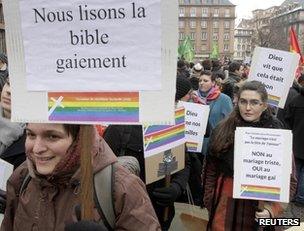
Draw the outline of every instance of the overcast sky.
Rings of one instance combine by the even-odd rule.
[[[272,6],[279,6],[285,0],[230,0],[230,2],[237,6],[236,7],[236,13],[237,19],[244,18],[251,18],[252,16],[252,15],[251,11],[257,9],[266,9]]]

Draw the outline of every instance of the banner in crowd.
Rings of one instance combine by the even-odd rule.
[[[67,0],[63,1],[59,0],[48,1],[42,0],[19,0],[20,11],[26,69],[27,86],[29,91],[116,91],[161,90],[161,0],[142,1],[138,0],[105,0],[101,2],[94,0]]]
[[[268,201],[289,202],[289,193],[290,177],[292,169],[292,134],[290,130],[272,129],[259,128],[237,127],[235,134],[234,167],[233,196],[235,198],[261,200]]]
[[[256,47],[253,56],[250,70],[248,80],[256,80],[262,82],[265,86],[267,90],[268,94],[268,103],[277,107],[284,108],[285,103],[289,90],[292,85],[300,58],[299,54],[290,52],[260,47]]]
[[[156,124],[174,124],[174,110],[178,33],[178,2],[167,0],[155,0],[146,2],[138,1],[118,1],[108,0],[101,2],[96,0],[80,1],[51,2],[16,0],[3,0],[6,34],[6,38],[12,96],[12,122],[57,122],[89,124],[112,123],[120,123],[137,124],[141,123]],[[41,80],[47,80],[44,84],[53,92],[62,92],[62,88],[71,89],[83,89],[80,91],[88,95],[108,89],[112,92],[125,92],[133,89],[144,90],[131,93],[139,95],[139,110],[130,100],[128,104],[133,106],[132,116],[127,116],[127,108],[124,97],[120,97],[124,105],[120,108],[119,102],[113,107],[109,104],[97,100],[98,108],[97,117],[95,117],[96,112],[91,107],[76,101],[78,91],[67,91],[70,93],[74,92],[75,96],[69,95],[73,99],[76,106],[71,108],[71,100],[66,108],[60,107],[52,108],[54,102],[60,101],[62,94],[49,98],[47,91],[36,92],[28,91],[27,86],[37,86],[36,80],[30,80],[29,74],[35,77],[38,69]],[[77,60],[83,63],[95,54],[101,56],[105,54],[114,56],[129,55],[123,53],[126,49],[135,49],[131,56],[125,57],[130,71],[126,68],[110,70],[114,73],[119,72],[119,74],[113,74],[113,79],[108,73],[110,68],[93,69],[83,69],[79,63],[77,69],[70,67],[76,63],[72,61],[63,73],[47,74],[55,65],[45,65],[55,58],[68,57],[78,53],[83,59]],[[46,30],[39,30],[42,41],[47,39],[48,45],[39,46],[34,42],[37,38],[27,32],[23,35],[24,28],[34,31],[45,25]],[[92,36],[92,28],[86,27],[91,25],[98,30],[100,44],[79,44],[89,40],[89,31]],[[149,33],[143,33],[146,39],[151,31],[157,32],[148,39],[154,38],[152,42],[142,42],[143,36],[135,36],[135,34],[148,29]],[[106,13],[115,15],[110,19],[100,20],[98,14],[95,20],[94,12],[98,12],[102,9],[100,14]],[[67,113],[78,111],[78,116],[68,116],[62,119],[61,115],[68,109],[73,109]],[[107,44],[101,45],[101,39],[105,39],[106,35],[100,35],[99,30],[108,34],[109,40]],[[73,31],[73,42],[76,43],[76,31],[79,39],[78,45],[72,45],[68,43],[72,39],[71,35]],[[67,35],[61,39],[49,39],[56,33],[60,36]],[[63,84],[66,78],[62,77],[67,73],[71,74],[69,81]],[[120,28],[119,37],[120,45],[116,47],[117,32]],[[39,59],[32,52],[37,52],[37,55],[46,55],[49,57]],[[124,119],[120,117],[121,108],[125,111]],[[56,42],[60,43],[59,47],[66,43],[62,50],[57,48]],[[96,83],[89,83],[89,79],[96,79]],[[79,21],[80,13],[80,5],[83,19]],[[29,47],[38,46],[34,50],[30,52]],[[130,18],[130,14],[136,14],[136,18]],[[112,47],[109,52],[100,52],[100,50],[107,50]],[[83,110],[93,115],[84,115]],[[31,18],[23,20],[25,14]],[[44,89],[40,83],[37,89]],[[63,30],[56,30],[64,25]],[[122,18],[125,13],[125,18],[119,19],[119,14]],[[162,86],[161,90],[153,90]],[[107,116],[111,114],[110,122]],[[126,30],[128,35],[123,37]],[[83,30],[82,37],[79,30]],[[66,97],[61,104],[65,104]],[[72,117],[73,121],[66,121]],[[90,20],[84,19],[89,16]]]
[[[149,156],[157,154],[165,151],[185,143],[185,108],[180,108],[175,110],[175,125],[155,125],[143,126],[144,148],[144,152],[145,158]]]
[[[208,105],[203,105],[194,103],[184,102],[180,101],[179,104],[182,105],[185,109],[185,135],[187,151],[190,152],[200,152],[202,151],[203,139],[206,131],[208,119],[209,117],[209,110],[210,110]]]

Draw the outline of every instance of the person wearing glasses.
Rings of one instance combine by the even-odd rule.
[[[281,203],[275,202],[265,202],[264,210],[258,210],[258,201],[252,200],[233,199],[233,180],[234,168],[233,164],[234,158],[234,138],[236,127],[250,127],[273,128],[279,129],[283,128],[283,124],[271,114],[267,104],[268,96],[267,92],[263,84],[257,81],[251,81],[243,83],[238,93],[238,102],[232,113],[215,128],[210,141],[210,145],[209,154],[207,158],[206,168],[204,173],[206,181],[205,185],[204,200],[205,205],[209,212],[209,218],[208,229],[213,231],[244,230],[248,231],[257,230],[255,218],[264,218],[277,217],[283,210]],[[296,186],[296,181],[293,173],[291,181],[290,196],[294,194]]]

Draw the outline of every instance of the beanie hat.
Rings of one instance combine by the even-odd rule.
[[[203,67],[200,63],[198,63],[194,65],[193,70],[197,72],[198,72],[202,71]]]
[[[192,88],[191,82],[187,79],[182,77],[177,77],[176,82],[176,91],[175,100],[177,101],[184,97]]]
[[[7,57],[4,53],[0,53],[0,61],[1,61],[6,64],[7,64]]]

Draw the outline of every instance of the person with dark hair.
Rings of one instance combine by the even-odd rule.
[[[298,79],[297,81],[300,86],[303,87],[304,87],[304,74],[301,74]]]
[[[228,96],[220,92],[219,87],[215,84],[216,76],[210,71],[202,71],[199,81],[199,89],[194,93],[198,96],[196,102],[205,105],[209,105],[210,109],[208,122],[209,126],[211,132],[220,121],[230,114],[229,113],[232,111],[232,102]],[[206,156],[208,147],[209,137],[205,137],[204,139],[202,153]]]
[[[205,182],[204,203],[209,212],[208,230],[220,231],[241,230],[252,231],[257,230],[256,218],[271,218],[277,217],[283,212],[282,203],[265,201],[263,210],[258,210],[258,201],[254,200],[233,199],[234,155],[235,131],[237,127],[255,127],[281,129],[283,126],[279,120],[272,116],[267,104],[268,96],[267,92],[263,84],[257,81],[251,81],[245,83],[240,89],[238,93],[238,100],[237,105],[229,116],[219,123],[219,124],[214,130],[210,140],[210,148],[207,157],[206,167],[203,176]],[[296,186],[296,179],[293,172],[291,179],[290,192],[291,198],[294,193]]]
[[[211,71],[212,69],[212,61],[210,59],[206,59],[202,61],[202,65],[204,70],[206,70]]]
[[[215,72],[222,70],[221,69],[221,64],[219,60],[212,60],[212,70],[210,71]]]
[[[6,208],[0,231],[40,230],[47,231],[55,230],[62,231],[70,224],[77,221],[76,209],[81,203],[80,192],[80,179],[81,175],[80,166],[80,160],[82,145],[81,138],[85,129],[83,125],[45,124],[40,124],[28,123],[26,129],[26,141],[25,146],[26,150],[27,160],[14,171],[7,183]],[[112,185],[114,213],[114,230],[160,230],[159,223],[143,183],[139,178],[117,163],[117,158],[106,143],[98,134],[96,130],[92,126],[92,135],[86,138],[91,140],[92,144],[92,148],[89,153],[92,155],[92,167],[94,175],[98,174],[109,166],[113,166],[112,171],[112,175],[113,183],[110,178],[109,180]],[[99,201],[94,199],[95,203],[93,214],[94,214],[93,222],[108,224],[104,219],[106,215],[101,214]],[[96,182],[94,188],[100,188],[105,186]],[[28,178],[26,185],[24,185],[25,179]]]
[[[186,78],[188,78],[190,76],[190,72],[188,68],[185,60],[181,59],[179,59],[177,63],[177,75],[182,76]]]
[[[187,152],[185,158],[185,168],[171,176],[171,182],[169,187],[165,187],[165,180],[163,179],[147,185],[147,190],[151,199],[154,208],[161,225],[162,231],[168,230],[174,217],[175,213],[174,203],[182,194],[186,190],[186,186],[189,178],[191,163]],[[126,155],[134,156],[139,162],[141,170],[141,179],[145,182],[145,163],[143,149],[143,134],[141,125],[109,125],[105,131],[104,136],[105,141],[106,141],[117,156]],[[176,104],[178,100],[186,101],[190,101],[192,90],[191,84],[188,79],[178,76],[176,82],[176,91],[175,98]],[[168,219],[164,220],[164,212],[166,207],[169,207]]]
[[[242,80],[241,78],[243,71],[243,66],[238,62],[232,62],[229,66],[229,75],[227,79],[223,82],[222,87],[222,92],[230,97],[233,103],[235,100],[235,96],[239,87],[239,85],[238,85],[241,81]]]

